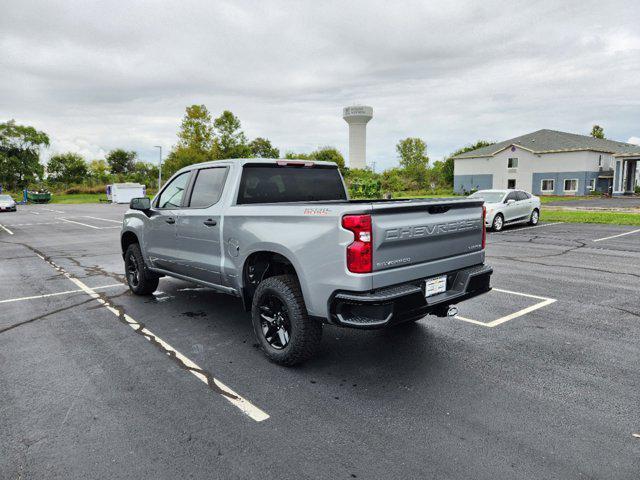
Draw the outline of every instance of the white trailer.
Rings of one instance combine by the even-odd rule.
[[[110,202],[123,204],[124,203],[129,203],[132,198],[142,197],[146,196],[146,186],[138,183],[115,183],[117,184],[107,185],[107,198]]]

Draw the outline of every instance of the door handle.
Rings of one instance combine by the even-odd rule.
[[[169,224],[175,224],[175,219],[171,217],[165,219],[165,222]]]
[[[208,219],[202,223],[207,226],[216,226],[218,222],[212,219]]]

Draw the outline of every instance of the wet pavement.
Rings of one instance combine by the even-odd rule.
[[[0,478],[292,478],[432,478],[473,479],[520,478],[636,478],[640,467],[638,392],[640,375],[640,231],[637,227],[547,223],[534,228],[516,227],[488,236],[487,262],[494,267],[493,292],[459,305],[459,318],[428,317],[418,323],[380,331],[358,331],[326,327],[318,356],[300,367],[289,369],[269,363],[258,349],[248,316],[237,299],[186,282],[163,278],[153,297],[132,296],[122,282],[124,273],[119,243],[119,222],[126,207],[109,205],[47,205],[23,207],[0,217],[0,316]],[[230,390],[257,410],[242,409],[228,396]]]

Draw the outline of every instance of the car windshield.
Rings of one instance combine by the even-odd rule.
[[[9,195],[0,195],[0,201],[11,201],[12,199],[13,198]]]
[[[505,192],[478,191],[469,196],[469,198],[480,198],[484,199],[488,203],[499,203],[505,195]]]

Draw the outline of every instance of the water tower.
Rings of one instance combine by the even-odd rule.
[[[349,168],[355,168],[362,169],[366,168],[366,126],[373,116],[373,109],[369,106],[351,106],[343,108],[343,119],[349,124]]]

